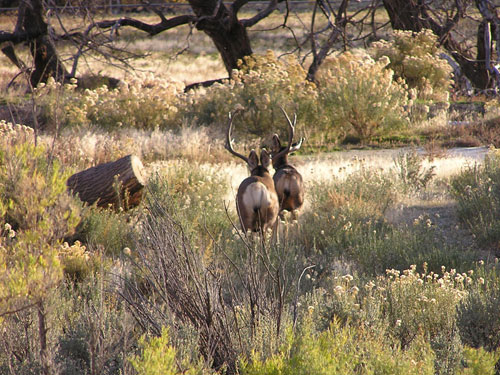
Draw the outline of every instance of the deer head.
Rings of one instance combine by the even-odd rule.
[[[228,127],[226,135],[226,142],[225,146],[228,151],[235,156],[245,161],[250,171],[251,175],[242,181],[238,189],[236,200],[237,210],[243,230],[245,231],[250,230],[256,232],[260,231],[264,232],[275,224],[279,210],[279,205],[274,183],[268,169],[271,166],[272,160],[268,152],[264,149],[261,151],[260,160],[255,150],[250,151],[248,158],[236,152],[233,146],[233,141],[231,137],[232,127],[232,116],[230,112],[229,116]]]
[[[282,107],[281,109],[288,123],[288,141],[287,146],[282,146],[281,142],[277,134],[273,135],[271,148],[272,152],[272,162],[275,172],[273,178],[280,205],[280,211],[286,210],[294,213],[302,206],[304,198],[304,188],[301,174],[288,161],[288,155],[293,152],[299,150],[304,139],[302,137],[299,142],[292,144],[293,140],[297,118],[295,114],[292,122],[285,110]]]
[[[281,165],[285,165],[288,164],[288,154],[299,150],[303,142],[304,138],[302,138],[296,143],[292,143],[294,135],[297,117],[295,113],[293,123],[290,119],[284,108],[280,107],[281,110],[287,120],[289,133],[287,146],[282,146],[281,142],[278,135],[274,133],[272,140],[272,147],[271,145],[273,165],[275,169]]]

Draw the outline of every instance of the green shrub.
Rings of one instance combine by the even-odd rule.
[[[386,176],[380,173],[371,173],[365,169],[361,169],[360,171],[352,174],[344,181],[334,180],[312,184],[308,187],[309,198],[311,205],[310,210],[305,211],[301,218],[301,224],[298,229],[298,240],[308,249],[313,249],[320,252],[329,252],[336,255],[342,253],[361,236],[367,233],[373,233],[381,224],[382,217],[394,198],[393,182]]]
[[[80,204],[72,197],[67,194],[65,182],[71,171],[63,171],[62,166],[57,159],[50,159],[47,152],[43,146],[34,146],[24,135],[32,132],[22,127],[13,128],[2,122],[2,129],[10,128],[0,139],[0,295],[0,316],[11,311],[40,302],[62,279],[62,269],[58,255],[60,244],[65,236],[72,233],[79,220]]]
[[[386,342],[393,347],[400,347],[403,351],[420,344],[422,339],[432,348],[435,371],[439,374],[454,373],[460,366],[462,358],[462,346],[456,321],[457,317],[457,307],[466,296],[468,287],[474,282],[467,274],[460,274],[453,270],[436,273],[427,271],[425,264],[422,272],[417,272],[415,265],[401,272],[396,270],[387,270],[386,275],[373,280],[367,280],[361,277],[348,274],[330,277],[327,283],[323,283],[325,289],[319,289],[311,293],[312,297],[300,299],[307,305],[313,320],[318,327],[322,327],[324,323],[337,319],[345,324],[364,328],[366,334],[375,333],[385,338],[381,342]]]
[[[115,212],[107,209],[103,209],[95,207],[90,207],[84,211],[81,222],[78,227],[77,237],[91,249],[109,256],[116,256],[120,254],[125,247],[133,247],[134,238],[134,234],[136,230],[136,225],[134,225],[139,215],[138,210],[133,210],[130,212]]]
[[[304,246],[309,256],[313,256],[320,268],[322,264],[329,264],[338,259],[355,264],[358,271],[372,275],[384,273],[386,269],[394,268],[401,270],[407,268],[412,264],[428,263],[431,270],[438,271],[443,264],[461,268],[471,263],[474,254],[458,249],[454,246],[443,244],[443,239],[430,217],[423,216],[407,227],[389,224],[385,218],[386,211],[392,204],[396,196],[397,180],[387,174],[362,171],[354,173],[344,181],[332,181],[319,183],[308,187],[310,195],[310,210],[304,212],[301,217],[301,224],[298,229],[297,241]]]
[[[342,375],[359,374],[429,374],[434,374],[432,362],[433,358],[432,350],[423,342],[414,345],[410,350],[404,351],[386,344],[378,337],[356,326],[338,324],[338,320],[334,320],[329,329],[319,334],[312,333],[310,327],[307,323],[294,335],[290,335],[289,341],[279,354],[264,360],[256,354],[247,361],[241,360],[241,373],[247,375],[283,374],[289,375],[314,374]]]
[[[460,219],[470,230],[477,239],[479,243],[487,245],[496,244],[500,241],[500,155],[495,152],[487,155],[482,165],[466,166],[463,171],[459,175],[452,178],[451,183],[451,193],[458,203],[458,215]]]
[[[417,33],[410,31],[402,31],[398,30],[394,32],[394,40],[390,41],[380,41],[373,43],[370,52],[374,59],[378,61],[385,56],[389,57],[390,63],[386,66],[394,72],[394,79],[403,79],[410,89],[416,89],[416,98],[426,101],[441,102],[448,102],[451,79],[452,69],[446,60],[439,56],[440,49],[437,36],[430,30],[423,30]]]
[[[393,80],[393,71],[386,68],[389,63],[389,58],[382,58],[376,62],[367,55],[346,52],[333,57],[326,59],[319,69],[317,78],[319,86],[318,101],[329,122],[337,127],[342,127],[344,134],[353,130],[363,142],[378,134],[407,125],[407,115],[405,107],[407,103],[407,97],[406,86],[398,80]]]
[[[51,76],[46,83],[41,83],[33,90],[33,98],[40,113],[38,115],[40,123],[44,130],[53,130],[67,126],[87,125],[86,112],[81,102],[81,96],[76,91],[76,79],[73,79],[71,83],[64,84],[57,82]]]
[[[97,251],[90,251],[77,240],[70,246],[66,241],[59,247],[59,258],[63,267],[64,273],[67,279],[76,282],[81,282],[93,275],[104,270],[110,263],[105,256]]]
[[[430,270],[437,271],[444,264],[461,270],[469,267],[475,258],[474,253],[466,252],[454,245],[447,244],[445,238],[429,217],[421,216],[412,226],[404,227],[390,227],[376,236],[366,235],[367,240],[360,244],[359,248],[355,249],[356,258],[364,271],[370,274],[377,274],[388,268],[394,268],[400,270],[407,268],[412,264],[420,264],[427,263]]]
[[[158,201],[165,205],[169,211],[174,214],[176,219],[183,227],[185,232],[193,241],[193,245],[203,249],[208,252],[212,251],[216,241],[220,239],[223,233],[230,233],[230,225],[225,208],[225,200],[229,191],[229,184],[228,177],[221,171],[214,168],[181,161],[173,161],[164,167],[157,176],[152,178],[149,183],[149,194],[147,198],[148,202]],[[231,219],[237,224],[237,219],[235,215]]]
[[[138,375],[179,375],[184,374],[188,375],[203,374],[210,374],[213,372],[205,367],[201,360],[197,363],[188,363],[185,361],[179,361],[177,349],[169,344],[169,338],[168,329],[163,328],[160,337],[151,337],[148,341],[144,335],[139,341],[141,353],[130,358],[130,361]]]
[[[414,149],[410,152],[401,152],[394,158],[395,170],[403,189],[402,189],[404,193],[411,192],[417,192],[426,188],[435,175],[434,171],[435,167],[433,166],[427,169],[423,168],[422,163],[424,158],[418,154]]]
[[[433,272],[427,273],[425,265],[423,273],[417,273],[414,265],[410,270],[402,272],[390,270],[386,279],[385,294],[387,301],[384,305],[385,314],[387,318],[390,334],[401,343],[403,348],[410,344],[419,333],[423,333],[428,338],[436,355],[435,364],[436,372],[440,374],[454,373],[460,363],[462,349],[455,323],[456,319],[456,308],[464,296],[468,278],[467,274],[459,274],[455,270],[445,271],[440,275]]]
[[[464,350],[464,367],[460,372],[459,370],[459,375],[495,375],[498,373],[496,369],[496,365],[500,359],[500,354],[498,351],[494,352],[489,352],[482,348],[474,349],[475,348],[466,347]]]
[[[57,324],[57,330],[50,330],[51,341],[57,343],[53,365],[59,375],[95,374],[117,375],[131,372],[131,366],[126,358],[136,349],[141,331],[119,295],[110,274],[103,273],[93,273],[79,283],[66,282],[58,290],[51,303],[55,310],[53,319]]]

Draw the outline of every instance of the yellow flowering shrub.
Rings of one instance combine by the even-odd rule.
[[[4,316],[22,310],[40,302],[62,280],[62,270],[58,256],[58,249],[45,241],[44,237],[34,230],[24,231],[14,231],[9,223],[5,223],[0,229],[0,323]]]
[[[96,273],[104,268],[103,264],[103,260],[100,253],[90,251],[79,241],[75,241],[71,246],[66,242],[60,245],[58,250],[58,254],[65,276],[73,281],[81,281],[85,279],[93,273]]]
[[[177,109],[177,97],[178,87],[170,82],[149,77],[145,79],[136,79],[111,91],[106,85],[94,90],[85,90],[82,100],[82,107],[86,112],[86,117],[91,123],[103,128],[129,127],[143,129],[167,128],[172,127]]]
[[[0,138],[0,225],[2,222],[11,224],[16,231],[33,230],[43,234],[47,241],[53,241],[63,237],[78,223],[79,211],[76,202],[66,192],[66,180],[71,174],[72,170],[64,170],[62,164],[56,159],[50,160],[47,149],[42,145],[34,146],[32,135],[32,129],[18,125],[14,127],[7,123],[1,123],[0,127],[15,129],[6,136]]]
[[[126,127],[142,129],[169,128],[175,124],[177,110],[176,106],[179,88],[177,85],[165,80],[157,79],[153,76],[133,79],[115,89],[109,89],[106,85],[93,89],[77,90],[76,82],[63,85],[50,79],[46,85],[42,84],[35,90],[35,97],[42,110],[42,120],[45,127],[51,129],[55,128],[58,121],[62,127],[75,126],[87,126],[91,125],[107,129]]]
[[[500,240],[500,197],[498,194],[500,187],[500,153],[497,149],[492,148],[481,165],[469,165],[464,167],[460,174],[455,176],[451,179],[450,190],[452,195],[458,204],[457,213],[459,218],[465,226],[476,237],[478,242],[484,246],[497,246]]]
[[[321,111],[329,117],[329,121],[336,126],[342,127],[344,133],[349,133],[352,129],[363,140],[367,140],[381,131],[404,126],[407,122],[407,114],[405,108],[407,101],[406,85],[399,80],[394,80],[393,71],[386,68],[389,63],[387,58],[376,61],[364,53],[354,54],[350,52],[345,53],[326,59],[318,71],[319,97]]]
[[[440,334],[453,334],[456,314],[456,308],[458,304],[466,294],[466,286],[473,283],[470,276],[464,273],[458,273],[455,269],[447,270],[444,266],[441,274],[426,271],[419,273],[414,265],[402,272],[392,269],[387,271],[387,278],[378,286],[384,289],[384,296],[386,300],[386,313],[394,335],[400,340],[403,346],[408,345],[418,332],[425,332],[431,339]]]
[[[42,128],[46,130],[52,130],[59,127],[85,125],[87,124],[86,111],[80,102],[81,96],[76,90],[77,86],[75,78],[68,83],[63,84],[50,77],[46,83],[41,83],[33,90],[33,97],[41,112],[39,117]]]
[[[448,102],[449,98],[449,91],[451,83],[452,69],[446,60],[438,56],[441,50],[438,44],[437,36],[430,30],[425,29],[418,33],[414,33],[410,31],[394,31],[394,40],[390,41],[380,41],[373,43],[370,53],[377,61],[386,56],[390,59],[390,63],[387,67],[393,70],[395,79],[400,78],[404,80],[410,89],[415,89],[417,98],[425,101]]]
[[[254,55],[246,57],[239,70],[234,70],[230,79],[221,84],[216,84],[206,89],[198,89],[187,93],[181,106],[182,115],[191,123],[195,121],[201,125],[219,124],[225,128],[228,113],[236,110],[240,110],[238,115],[234,117],[235,128],[244,129],[251,133],[261,135],[271,129],[286,129],[286,121],[279,107],[284,107],[290,112],[296,112],[298,117],[298,123],[305,121],[311,126],[316,123],[310,119],[317,116],[317,92],[314,84],[305,80],[306,72],[297,61],[292,58],[279,60],[271,50],[265,56]]]

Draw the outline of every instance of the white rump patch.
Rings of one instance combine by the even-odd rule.
[[[285,177],[278,180],[278,184],[276,185],[276,189],[284,193],[286,191],[291,192],[291,189],[292,177],[289,176],[285,176]],[[297,184],[294,177],[294,185],[298,185]]]
[[[269,192],[264,184],[260,182],[254,182],[246,188],[242,198],[243,204],[246,207],[251,210],[265,208],[269,207],[271,203]]]

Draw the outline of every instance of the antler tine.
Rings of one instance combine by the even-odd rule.
[[[303,136],[296,144],[292,145],[292,146],[289,151],[290,153],[295,152],[299,150],[305,138]]]
[[[233,146],[233,139],[232,141],[231,136],[233,121],[233,117],[231,112],[230,111],[228,116],[229,118],[228,123],[228,127],[226,137],[226,141],[225,148],[231,153],[235,156],[236,156],[242,159],[248,164],[248,158],[234,151]]]

